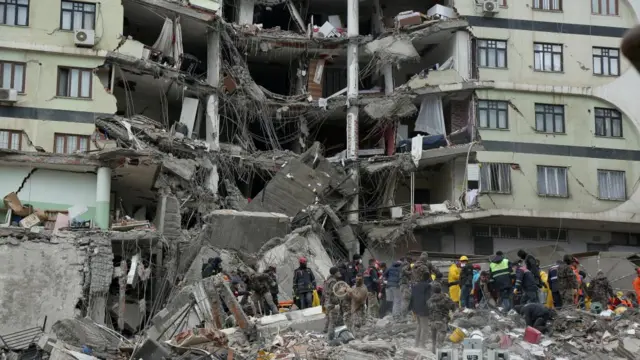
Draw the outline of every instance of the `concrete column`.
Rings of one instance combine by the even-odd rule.
[[[359,0],[348,0],[347,25],[347,32],[349,39],[347,58],[348,69],[347,74],[347,96],[348,106],[346,124],[347,131],[346,152],[347,158],[352,161],[352,166],[350,170],[350,175],[354,182],[359,185],[359,167],[358,163],[359,133],[358,115],[359,109],[357,104],[359,79],[358,48],[358,44],[355,40],[355,37],[359,36]],[[355,228],[359,222],[359,201],[357,193],[352,199],[348,208],[349,212],[348,219],[350,225]],[[349,250],[349,256],[360,253],[359,242],[355,242]]]
[[[109,230],[110,196],[111,198],[111,169],[107,167],[100,167],[97,172],[96,204],[96,208],[95,223],[100,229]]]
[[[220,48],[220,29],[218,28],[208,33],[207,52],[207,83],[218,89],[220,81],[221,53]],[[217,92],[208,96],[206,106],[206,141],[209,143],[211,150],[216,151],[220,150],[219,141],[220,120],[219,109],[219,101]],[[207,180],[207,187],[213,194],[218,195],[218,190],[219,178],[217,166],[215,163]]]
[[[238,9],[237,20],[238,24],[242,25],[246,25],[253,24],[254,10],[255,4],[255,0],[240,0]]]

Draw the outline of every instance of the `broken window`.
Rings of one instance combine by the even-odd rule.
[[[621,113],[614,109],[595,108],[595,130],[596,136],[613,137],[622,137],[622,120]]]
[[[563,72],[563,50],[561,44],[534,43],[534,68],[536,71],[555,72]]]
[[[65,1],[61,1],[60,29],[65,30],[94,30],[95,28],[96,5],[91,3]]]
[[[58,81],[57,96],[79,98],[91,98],[92,94],[92,70],[88,69],[62,68],[59,68]]]
[[[21,150],[21,143],[22,135],[20,131],[8,130],[0,130],[0,149]]]
[[[567,168],[563,167],[541,166],[537,166],[537,176],[538,194],[541,196],[568,197]]]
[[[510,164],[506,163],[482,163],[480,167],[480,191],[484,193],[500,193],[507,194],[511,192],[510,175]]]
[[[564,105],[535,104],[536,131],[547,133],[565,133],[565,128],[564,124],[565,120],[564,115]]]
[[[89,141],[90,137],[83,135],[61,134],[55,133],[55,153],[70,154],[77,152],[87,152],[89,149]]]
[[[477,39],[478,61],[480,67],[499,68],[507,68],[507,42],[501,40]]]
[[[545,10],[562,11],[562,0],[533,0],[533,8],[539,10]]]
[[[477,107],[478,115],[479,127],[485,129],[508,129],[508,102],[502,101],[480,100]]]
[[[592,14],[599,15],[618,15],[618,0],[591,0]]]
[[[27,64],[23,63],[0,61],[0,87],[4,89],[15,89],[20,93],[24,93],[24,89],[26,73],[25,69]]]
[[[0,0],[0,24],[4,25],[23,26],[28,26],[29,12],[29,0]]]
[[[626,200],[626,188],[625,171],[598,170],[598,190],[599,198],[605,200]]]
[[[614,76],[618,76],[619,74],[620,55],[618,49],[612,48],[594,47],[592,48],[593,68],[593,73],[597,75]]]

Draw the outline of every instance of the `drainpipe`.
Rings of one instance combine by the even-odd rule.
[[[107,167],[100,167],[97,172],[96,202],[96,206],[95,223],[101,230],[109,230],[110,197],[111,191],[111,169]]]

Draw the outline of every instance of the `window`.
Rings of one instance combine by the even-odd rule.
[[[478,116],[480,128],[489,129],[508,129],[508,103],[505,101],[500,101],[480,100],[478,103]]]
[[[591,0],[592,14],[601,15],[618,15],[618,0]]]
[[[487,193],[499,193],[508,194],[511,192],[510,175],[511,167],[510,169],[510,164],[504,163],[482,163],[480,169],[480,191]]]
[[[536,131],[547,133],[565,133],[564,118],[564,105],[535,104]]]
[[[0,0],[0,24],[9,25],[28,26],[29,14],[29,0]]]
[[[498,40],[478,39],[477,41],[478,55],[479,67],[499,68],[507,68],[507,41]]]
[[[620,58],[618,49],[612,48],[593,47],[592,51],[593,65],[593,73],[597,75],[618,76],[619,74],[619,70]]]
[[[91,98],[92,94],[92,70],[88,69],[63,68],[59,68],[58,75],[58,81],[57,96],[79,98]]]
[[[533,8],[539,10],[545,10],[562,11],[562,0],[533,0]]]
[[[472,235],[476,238],[500,238],[526,240],[559,241],[568,242],[568,235],[567,230],[555,228],[515,227],[516,226],[489,225],[472,225]]]
[[[58,153],[69,154],[77,152],[75,151],[86,152],[89,150],[89,141],[90,137],[81,135],[59,134],[55,133],[55,152]]]
[[[21,150],[21,146],[22,134],[20,131],[8,130],[0,130],[0,149]]]
[[[26,64],[20,63],[0,61],[0,88],[9,89],[16,89],[19,93],[23,93],[24,91],[26,72],[25,73]]]
[[[622,137],[622,122],[621,113],[614,109],[594,108],[595,116],[595,132],[596,136],[611,137]]]
[[[77,30],[81,29],[88,30],[94,30],[95,28],[96,5],[89,3],[65,1],[61,1],[60,29],[65,30]]]
[[[562,45],[560,44],[534,43],[534,68],[536,71],[557,72],[563,72],[563,52]]]
[[[568,197],[567,168],[561,167],[539,166],[537,168],[537,172],[538,194],[541,196]]]
[[[599,198],[605,200],[626,200],[626,190],[625,171],[598,170],[598,190]]]

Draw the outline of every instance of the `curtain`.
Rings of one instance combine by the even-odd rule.
[[[427,96],[422,101],[419,114],[416,122],[414,131],[427,133],[430,135],[445,135],[445,125],[444,120],[442,100],[441,96]]]

